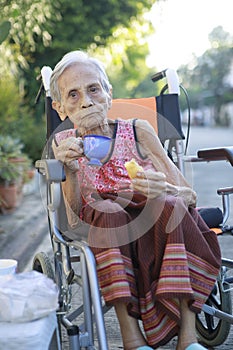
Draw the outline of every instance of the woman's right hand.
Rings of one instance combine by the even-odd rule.
[[[82,138],[69,137],[69,138],[62,140],[59,145],[56,145],[53,139],[52,146],[55,158],[60,161],[64,164],[66,168],[73,172],[76,172],[79,168],[77,159],[83,156],[83,143]]]

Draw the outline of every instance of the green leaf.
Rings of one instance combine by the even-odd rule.
[[[6,39],[8,35],[11,28],[11,23],[8,21],[6,21],[1,24],[0,25],[0,44]]]

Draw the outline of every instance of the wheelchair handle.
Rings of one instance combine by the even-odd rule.
[[[175,69],[168,68],[154,74],[151,78],[152,82],[156,82],[166,77],[167,81],[167,84],[166,89],[168,86],[168,90],[170,94],[176,94],[180,95],[180,85],[178,75]]]
[[[50,97],[50,80],[52,73],[52,69],[48,66],[43,66],[41,70],[41,75],[44,88],[47,97]]]

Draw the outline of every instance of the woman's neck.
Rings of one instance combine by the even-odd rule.
[[[110,137],[112,137],[112,131],[108,123],[107,124],[101,125],[95,128],[89,129],[91,130],[86,130],[82,132],[81,133],[82,137],[83,136],[91,134],[102,135]]]

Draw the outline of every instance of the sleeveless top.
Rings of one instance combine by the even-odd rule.
[[[119,192],[134,192],[130,187],[131,181],[125,168],[124,163],[131,160],[133,157],[144,170],[155,169],[150,159],[143,157],[137,145],[137,138],[135,128],[135,120],[124,120],[118,119],[116,121],[114,134],[110,152],[107,158],[102,166],[96,166],[88,165],[89,160],[85,156],[78,158],[79,166],[79,170],[77,171],[77,175],[81,193],[84,204],[90,203],[95,200],[95,196],[91,196],[94,194],[109,193],[117,194]],[[66,130],[56,135],[56,140],[59,141],[67,137],[75,136],[75,132],[70,130]]]

